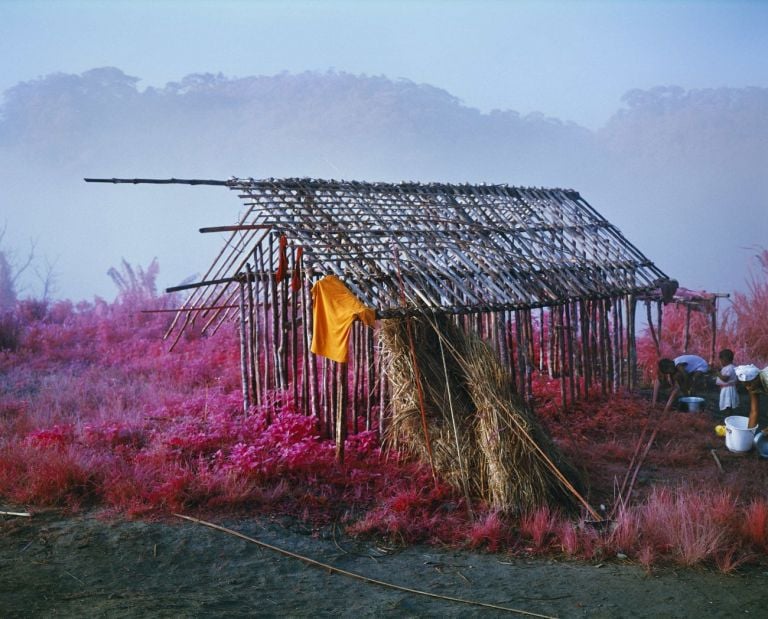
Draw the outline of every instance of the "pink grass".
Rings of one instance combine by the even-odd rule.
[[[13,320],[15,350],[0,353],[0,498],[32,508],[50,506],[74,510],[89,506],[140,516],[179,510],[300,515],[313,523],[344,522],[352,534],[378,536],[397,543],[438,543],[495,551],[558,554],[590,560],[608,560],[620,553],[649,569],[658,564],[707,565],[729,573],[768,551],[768,507],[760,492],[768,482],[767,466],[745,458],[722,479],[723,490],[712,490],[711,421],[672,411],[662,425],[633,492],[615,515],[614,526],[604,531],[566,520],[547,507],[513,518],[472,505],[473,521],[463,498],[445,484],[435,483],[428,468],[392,454],[382,454],[375,430],[349,436],[344,466],[335,462],[333,444],[324,438],[314,420],[293,409],[290,401],[242,414],[235,329],[222,326],[215,336],[203,338],[191,333],[170,354],[161,337],[168,323],[166,314],[139,314],[138,308],[162,307],[164,301],[145,293],[143,279],[152,278],[151,270],[123,274],[127,287],[116,303],[21,303]],[[559,384],[543,375],[534,375],[535,409],[561,449],[585,473],[591,504],[615,505],[617,484],[623,477],[640,433],[650,414],[649,401],[626,394],[576,403],[563,412],[559,404]],[[762,310],[768,301],[768,255],[764,251],[760,269],[746,294],[737,296],[721,327],[722,340],[746,360],[768,359],[767,331]],[[665,339],[672,350],[681,344],[684,315],[669,305],[665,310]],[[691,347],[709,347],[709,323],[693,317]],[[642,363],[651,371],[656,353],[646,337],[637,345]]]

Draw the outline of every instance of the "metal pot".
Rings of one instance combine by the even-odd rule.
[[[682,397],[678,399],[679,410],[686,412],[700,412],[703,408],[705,402],[705,398],[699,397],[688,396],[686,397]]]
[[[754,446],[757,453],[759,457],[764,459],[768,459],[768,434],[758,431],[754,438]]]

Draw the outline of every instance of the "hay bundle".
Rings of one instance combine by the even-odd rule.
[[[388,373],[392,387],[393,417],[387,433],[388,443],[396,448],[406,450],[425,461],[429,459],[441,477],[473,498],[484,499],[494,508],[506,511],[526,510],[545,504],[556,504],[568,510],[575,505],[573,494],[567,491],[553,469],[553,465],[575,486],[579,478],[540,427],[532,413],[515,394],[511,377],[498,361],[490,347],[474,335],[467,335],[451,322],[443,318],[410,320],[410,334],[407,320],[383,320],[381,335],[383,347],[390,353]],[[426,414],[426,439],[421,414],[421,400]]]

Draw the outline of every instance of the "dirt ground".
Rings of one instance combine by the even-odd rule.
[[[642,568],[615,557],[596,563],[512,559],[506,556],[416,546],[403,549],[390,549],[340,536],[330,529],[312,531],[297,523],[251,520],[215,522],[254,539],[360,576],[337,573],[236,536],[182,519],[155,522],[106,519],[93,514],[72,517],[51,511],[28,518],[0,516],[0,617],[31,617],[476,617],[510,616],[515,613],[492,606],[516,610],[518,615],[557,617],[704,617],[765,616],[765,591],[768,573],[755,567],[730,576],[704,570],[668,569],[646,573]],[[375,584],[373,579],[432,595]]]

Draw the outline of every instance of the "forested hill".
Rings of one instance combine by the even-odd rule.
[[[56,74],[18,84],[4,93],[0,110],[0,173],[12,204],[24,203],[35,219],[13,210],[8,227],[22,238],[35,236],[43,248],[55,241],[55,232],[35,225],[52,208],[51,197],[76,221],[89,194],[76,184],[85,176],[213,178],[306,176],[327,178],[394,181],[405,180],[502,183],[576,188],[662,269],[692,286],[729,291],[743,283],[751,248],[766,244],[758,230],[768,229],[768,88],[694,90],[666,87],[628,92],[604,127],[596,131],[539,114],[521,115],[509,109],[482,114],[438,87],[403,80],[330,72],[232,78],[219,75],[191,75],[160,88],[140,88],[140,80],[114,68],[96,68],[80,75]],[[161,267],[168,265],[157,238],[146,238],[156,249],[132,257],[130,247],[104,219],[102,240],[116,254],[105,257],[100,273],[123,257],[140,262],[159,254]],[[184,250],[173,245],[166,232],[166,251],[178,254]],[[69,272],[67,251],[53,249]],[[738,264],[721,265],[722,254]],[[686,247],[686,260],[680,260],[680,246]],[[48,221],[64,221],[60,213]]]

